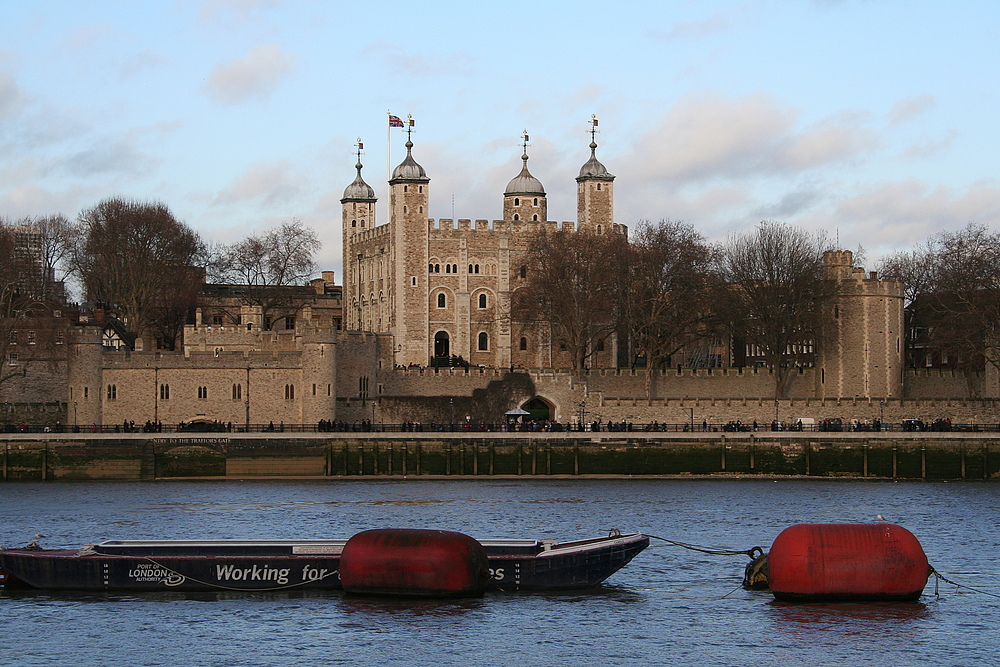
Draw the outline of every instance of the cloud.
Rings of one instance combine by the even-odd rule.
[[[253,99],[264,99],[271,95],[282,82],[289,77],[294,68],[296,57],[276,45],[265,45],[252,50],[244,57],[216,67],[212,71],[204,88],[205,92],[213,99],[224,104],[238,104]]]
[[[964,192],[942,186],[935,186],[915,180],[880,183],[839,202],[834,213],[835,217],[858,231],[859,239],[867,245],[880,245],[892,247],[910,247],[943,230],[961,228],[970,220],[996,225],[1000,220],[1000,187],[992,183],[977,183]]]
[[[214,199],[213,204],[218,205],[238,204],[243,202],[254,201],[268,207],[285,204],[302,193],[303,180],[294,174],[292,163],[286,159],[273,162],[259,163],[250,168],[229,187],[219,192]]]
[[[476,73],[472,63],[477,62],[477,58],[466,51],[458,51],[445,54],[415,53],[406,52],[403,48],[383,41],[376,41],[364,48],[361,54],[374,56],[383,60],[387,70],[392,73],[409,77],[422,76],[470,76]]]
[[[232,18],[241,22],[245,22],[251,19],[257,13],[277,7],[281,4],[280,0],[206,0],[201,4],[200,15],[203,20],[219,20],[225,18]]]
[[[934,107],[936,101],[933,95],[927,94],[923,94],[897,100],[889,114],[890,125],[896,125],[906,121]]]
[[[136,149],[130,138],[100,140],[88,148],[57,161],[52,167],[57,170],[64,171],[75,177],[86,178],[98,174],[116,174],[141,175],[149,172],[161,161]]]
[[[929,159],[937,157],[952,146],[956,137],[958,136],[958,132],[954,130],[950,130],[944,137],[936,140],[927,139],[916,143],[905,149],[902,153],[902,157],[909,159]]]
[[[805,128],[797,128],[798,112],[766,93],[755,93],[739,98],[726,98],[712,94],[690,97],[678,103],[637,142],[628,163],[642,166],[642,174],[635,175],[645,180],[671,179],[678,185],[713,180],[791,174],[855,158],[871,150],[877,143],[874,133],[866,126],[866,115],[844,112]]]
[[[6,119],[11,118],[20,113],[24,106],[25,102],[25,97],[19,86],[13,76],[4,72],[0,72],[0,119]]]
[[[682,40],[696,40],[722,32],[726,32],[732,29],[733,23],[728,12],[719,12],[702,21],[695,21],[676,23],[666,36],[671,39]]]
[[[753,218],[768,219],[783,219],[792,217],[810,208],[818,202],[824,199],[824,194],[814,189],[799,189],[785,194],[778,201],[758,207],[752,214]]]

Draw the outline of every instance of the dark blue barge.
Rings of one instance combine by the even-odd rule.
[[[6,577],[5,586],[12,589],[99,591],[238,591],[256,592],[312,589],[341,590],[339,563],[346,539],[319,539],[311,540],[113,540],[87,546],[80,550],[27,548],[21,549],[0,549],[0,569]],[[479,540],[489,558],[489,591],[514,592],[573,590],[597,587],[649,545],[649,537],[640,533],[625,534],[613,530],[608,536],[573,541],[501,539]]]

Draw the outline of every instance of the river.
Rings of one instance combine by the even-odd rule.
[[[0,652],[4,665],[142,666],[323,665],[770,665],[965,665],[994,662],[1000,617],[1000,532],[997,527],[1000,486],[994,484],[795,480],[623,480],[411,481],[60,483],[0,485],[0,544],[23,547],[38,532],[45,547],[76,547],[103,539],[348,537],[361,530],[378,527],[427,527],[461,531],[479,537],[581,539],[617,528],[695,544],[736,549],[768,545],[785,526],[801,522],[867,522],[881,516],[914,532],[934,567],[961,587],[931,579],[920,603],[785,605],[766,594],[739,588],[746,556],[709,556],[656,541],[597,591],[526,595],[487,594],[483,599],[456,601],[411,601],[353,598],[334,593],[238,594],[51,594],[0,592]]]

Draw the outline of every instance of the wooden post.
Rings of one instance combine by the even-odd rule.
[[[726,444],[724,440],[721,445],[721,471],[726,471]]]
[[[869,467],[868,450],[869,448],[867,444],[863,444],[863,477],[869,477]]]
[[[451,475],[453,449],[451,443],[447,444],[446,457],[446,475]]]
[[[402,446],[401,461],[401,470],[403,477],[407,476],[408,466],[407,456],[408,452],[408,448],[405,444]]]
[[[892,478],[897,478],[897,466],[898,460],[897,462],[898,447],[894,446],[892,449]]]
[[[926,462],[926,447],[922,445],[921,450],[921,475],[922,479],[926,479],[927,475]]]
[[[750,471],[753,471],[755,467],[755,445],[751,442],[749,453],[749,467]]]
[[[474,442],[472,447],[473,465],[473,475],[478,476],[479,472],[478,466],[479,460],[479,446],[478,442]]]
[[[546,475],[552,475],[551,460],[551,442],[547,442],[546,447]]]
[[[961,446],[960,454],[961,468],[961,479],[964,480],[966,479],[966,452],[965,443],[963,442]]]
[[[363,445],[359,444],[358,449],[358,475],[363,477],[364,473],[363,447]]]

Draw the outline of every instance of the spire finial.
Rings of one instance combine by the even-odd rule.
[[[412,148],[412,144],[411,135],[414,130],[415,122],[411,114],[407,114],[407,125],[406,129],[407,135],[407,141],[406,145],[408,149]]]
[[[593,154],[596,150],[597,145],[596,142],[596,135],[599,131],[597,130],[598,124],[599,124],[595,114],[592,114],[590,121],[587,121],[591,124],[591,128],[589,131],[591,135],[592,139],[590,146]]]
[[[356,149],[357,161],[356,168],[360,174],[362,166],[361,159],[361,155],[363,154],[363,150],[364,146],[361,138],[358,137],[355,145]]]

